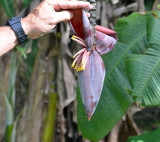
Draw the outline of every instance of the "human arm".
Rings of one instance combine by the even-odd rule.
[[[41,35],[46,33],[53,29],[56,25],[58,23],[63,21],[67,21],[71,19],[73,15],[72,13],[72,9],[81,8],[90,9],[92,8],[88,2],[76,1],[55,0],[44,0],[26,17],[21,20],[21,23],[25,33],[28,37],[29,39],[33,39],[37,38]],[[16,35],[12,29],[8,26],[3,26],[5,27],[0,27],[0,56],[1,56],[7,52],[15,47],[18,43]]]

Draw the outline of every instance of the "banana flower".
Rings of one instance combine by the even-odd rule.
[[[82,49],[73,56],[74,60],[72,64],[72,67],[77,70],[80,89],[83,104],[89,121],[94,113],[99,101],[101,94],[103,86],[105,75],[105,66],[103,61],[100,55],[101,55],[105,54],[111,51],[114,47],[118,39],[117,38],[116,32],[107,28],[97,25],[95,26],[96,32],[96,44],[94,44],[94,34],[91,26],[87,16],[84,10],[82,9],[77,9],[73,10],[73,17],[69,22],[74,35],[71,38],[82,46]]]

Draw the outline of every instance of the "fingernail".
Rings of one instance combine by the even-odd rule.
[[[90,3],[91,2],[86,2],[89,7]]]

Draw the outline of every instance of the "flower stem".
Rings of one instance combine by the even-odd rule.
[[[93,7],[94,8],[89,11],[90,15],[89,21],[90,21],[93,31],[94,35],[93,44],[96,45],[96,32],[95,28],[96,24],[96,0],[89,0],[89,1]]]

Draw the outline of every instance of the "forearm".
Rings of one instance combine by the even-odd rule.
[[[89,9],[94,8],[89,4],[91,3],[81,1],[77,1],[55,0],[43,0],[29,15],[21,20],[22,27],[24,31],[28,38],[29,39],[33,39],[37,38],[42,35],[50,31],[51,30],[60,22],[71,20],[72,16],[73,16],[72,9],[81,8]],[[0,27],[0,56],[1,56],[15,47],[18,43],[18,41],[15,32],[8,26],[3,26],[5,27]]]
[[[10,28],[12,27],[6,26],[2,27],[0,27],[0,56],[1,56],[7,52],[15,47],[18,43],[16,35],[12,29]]]
[[[15,33],[11,27],[9,26],[2,26],[4,27],[0,27],[0,56],[4,55],[6,53],[15,47],[18,43],[17,37]],[[29,31],[30,33],[32,29],[30,29],[30,24],[32,24],[27,21],[31,19],[29,17],[25,17],[27,18],[24,18],[21,20],[21,24],[23,29],[25,33],[26,35],[27,33],[28,38],[31,38],[29,39],[33,38],[32,35],[29,34]]]

